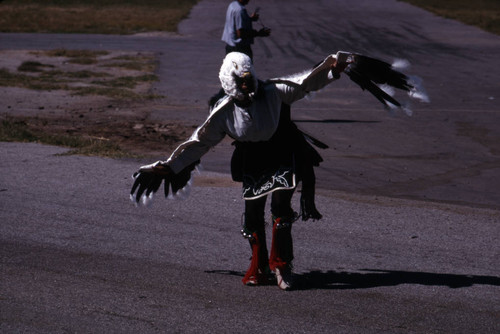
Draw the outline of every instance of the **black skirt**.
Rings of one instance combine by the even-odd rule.
[[[234,142],[235,148],[231,161],[232,180],[243,183],[243,199],[255,199],[281,189],[294,189],[299,181],[307,181],[314,177],[313,166],[319,166],[322,159],[319,154],[306,139],[304,135],[290,119],[290,106],[282,104],[278,128],[270,140],[258,142]]]

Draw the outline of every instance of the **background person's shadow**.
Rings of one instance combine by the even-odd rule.
[[[468,287],[479,284],[484,285],[500,286],[500,277],[475,275],[466,275],[435,273],[421,272],[367,269],[363,269],[356,271],[338,271],[330,270],[325,272],[321,271],[311,271],[307,273],[294,274],[294,290],[331,289],[361,289],[392,286],[404,284],[412,284],[434,286],[446,286],[450,288],[461,288]],[[231,275],[244,277],[244,273],[233,271],[213,270],[206,273]]]

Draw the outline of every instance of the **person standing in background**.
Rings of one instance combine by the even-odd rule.
[[[248,14],[245,7],[249,2],[249,0],[234,0],[229,4],[226,14],[226,19],[222,39],[226,44],[226,54],[233,52],[241,52],[253,59],[253,54],[251,46],[254,42],[254,37],[266,37],[270,35],[271,31],[269,28],[264,27],[259,30],[253,30],[253,21],[257,21],[260,17],[256,10],[250,17]]]

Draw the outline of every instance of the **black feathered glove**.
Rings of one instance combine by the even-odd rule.
[[[178,173],[174,173],[170,167],[163,161],[158,161],[152,164],[140,167],[140,169],[133,175],[134,181],[130,194],[131,200],[139,204],[142,198],[142,204],[146,204],[148,200],[152,199],[152,195],[157,192],[163,181],[164,185],[164,193],[167,198],[169,194],[176,195],[183,189],[190,184],[191,176],[192,172],[200,162],[200,160],[198,160],[186,167]]]
[[[162,161],[158,161],[152,164],[140,167],[138,171],[133,175],[134,181],[130,194],[131,200],[137,203],[139,203],[142,199],[144,203],[151,198],[154,193],[158,191],[163,181],[165,182],[165,195],[168,196],[168,191],[171,181],[171,179],[174,174],[170,167]]]

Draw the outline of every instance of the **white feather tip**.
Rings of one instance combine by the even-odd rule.
[[[407,93],[410,97],[420,101],[421,102],[429,103],[430,99],[423,86],[423,81],[420,77],[414,76],[410,76],[410,78],[409,83],[414,87]]]
[[[397,59],[392,63],[392,67],[393,69],[402,70],[407,69],[410,67],[410,63],[408,60],[404,59]]]

